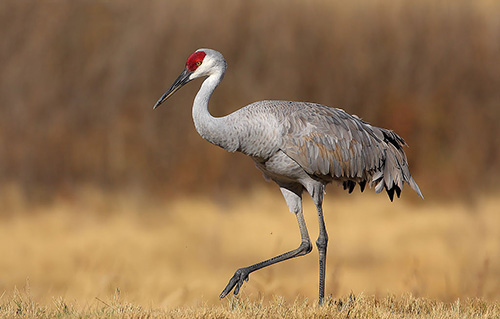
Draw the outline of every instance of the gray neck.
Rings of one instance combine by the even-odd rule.
[[[229,151],[233,152],[237,150],[239,146],[236,129],[229,119],[230,115],[222,117],[213,117],[208,110],[208,105],[210,97],[215,89],[222,80],[225,72],[219,72],[208,76],[202,84],[200,89],[195,97],[192,112],[193,119],[197,132],[205,139],[211,143],[219,146]]]

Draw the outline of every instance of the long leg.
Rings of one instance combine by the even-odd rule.
[[[319,235],[316,243],[319,253],[319,304],[322,305],[324,301],[325,287],[326,256],[327,249],[328,237],[324,220],[322,205],[323,197],[323,192],[322,190],[318,192],[313,197],[317,210],[318,217],[319,223]]]
[[[301,243],[298,248],[287,252],[269,259],[250,266],[238,269],[222,292],[219,297],[224,298],[234,287],[234,295],[237,295],[244,281],[248,281],[249,274],[257,270],[285,260],[307,254],[312,251],[312,246],[302,211],[302,200],[301,196],[302,190],[301,186],[299,190],[293,191],[283,187],[280,189],[289,207],[291,212],[295,213],[298,223],[301,236]]]

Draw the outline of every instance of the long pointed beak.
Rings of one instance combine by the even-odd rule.
[[[183,71],[174,82],[171,86],[162,96],[156,103],[153,107],[153,109],[155,109],[172,95],[184,85],[191,81],[189,78],[192,73],[186,67]]]

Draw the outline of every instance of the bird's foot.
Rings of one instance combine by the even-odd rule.
[[[244,268],[239,268],[235,273],[225,288],[222,292],[219,297],[221,299],[231,292],[231,291],[234,287],[234,295],[238,294],[240,289],[244,282],[249,280],[249,271]]]

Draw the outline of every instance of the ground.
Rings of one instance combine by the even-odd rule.
[[[500,218],[497,207],[500,203],[494,196],[486,196],[471,202],[427,202],[410,198],[390,203],[385,196],[372,194],[327,194],[324,205],[329,239],[326,293],[331,298],[328,307],[317,309],[317,252],[253,273],[243,287],[238,302],[227,298],[220,302],[218,295],[237,268],[259,261],[298,246],[300,238],[295,219],[288,211],[277,189],[254,190],[245,195],[228,196],[226,200],[204,197],[149,200],[122,194],[102,194],[89,188],[74,196],[42,205],[22,205],[20,200],[7,203],[8,211],[1,216],[0,233],[0,273],[10,275],[0,278],[0,314],[7,317],[19,311],[37,317],[67,314],[94,317],[138,317],[142,316],[197,317],[277,317],[300,310],[304,318],[326,314],[346,318],[347,305],[352,304],[350,316],[385,317],[392,313],[417,318],[424,313],[439,317],[459,318],[465,314],[478,313],[477,317],[500,317],[498,302],[500,295]],[[317,235],[317,221],[312,201],[305,200],[305,215],[313,242]]]

